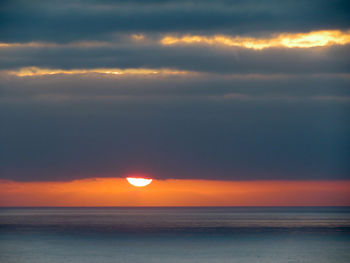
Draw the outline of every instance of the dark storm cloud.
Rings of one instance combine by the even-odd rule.
[[[27,1],[15,0],[0,2],[0,42],[37,42],[33,44],[2,46],[0,50],[0,179],[27,181],[54,180],[71,180],[79,178],[108,176],[117,177],[135,172],[147,173],[156,178],[187,178],[241,180],[272,179],[350,179],[350,122],[348,116],[350,105],[350,45],[336,45],[310,48],[269,48],[261,50],[227,47],[220,45],[194,45],[162,46],[159,41],[162,36],[172,33],[180,35],[184,33],[209,35],[216,34],[263,36],[280,32],[303,32],[329,29],[348,30],[350,26],[348,1],[260,1],[256,0],[238,1],[156,1],[77,1]],[[14,76],[22,67],[36,67],[53,69],[144,68],[189,71],[185,74],[125,75],[116,76],[95,73],[23,77]],[[141,41],[129,37],[135,33],[145,34],[146,38]],[[84,46],[83,40],[97,41]]]
[[[252,0],[246,1],[98,1],[38,1],[18,1],[2,1],[0,8],[1,21],[0,26],[0,41],[7,42],[47,41],[52,42],[67,42],[81,40],[98,40],[110,38],[112,33],[119,32],[140,32],[159,33],[178,32],[205,33],[254,34],[277,32],[302,32],[323,29],[347,29],[350,25],[349,16],[350,6],[347,0],[330,1],[279,1],[275,0],[265,1]]]
[[[185,178],[242,180],[271,179],[349,179],[349,124],[346,120],[349,104],[311,102],[306,103],[264,102],[198,101],[185,99],[154,102],[140,101],[97,102],[47,103],[1,104],[0,117],[4,126],[1,130],[1,178],[26,181],[41,180],[70,180],[78,178],[111,176],[115,177],[124,176],[131,172],[147,173],[156,178]]]
[[[24,181],[47,180],[70,180],[78,178],[105,176],[118,177],[134,172],[147,173],[157,178],[184,178],[246,180],[267,179],[349,179],[350,127],[347,114],[350,107],[348,78],[318,76],[288,77],[278,79],[223,79],[219,77],[166,77],[154,79],[141,78],[129,79],[65,76],[50,76],[37,78],[9,78],[2,81],[0,116],[2,127],[0,137],[1,178]],[[336,98],[348,98],[339,102]]]
[[[195,71],[225,73],[284,73],[288,74],[301,73],[348,73],[350,68],[350,45],[313,48],[314,49],[296,49],[277,48],[258,50],[235,48],[187,47],[135,46],[124,47],[76,48],[1,48],[0,53],[0,69],[7,69],[32,66],[57,69],[92,68],[168,68]]]

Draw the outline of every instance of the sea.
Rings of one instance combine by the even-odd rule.
[[[222,263],[230,262],[245,263],[272,263],[276,262],[301,263],[350,263],[350,207],[143,207],[55,208],[45,208],[0,208],[0,263],[152,263],[205,263],[209,262]]]

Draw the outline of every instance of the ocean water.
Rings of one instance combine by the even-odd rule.
[[[250,263],[258,262],[265,263],[283,262],[296,263],[313,262],[318,263],[333,262],[346,263],[350,262],[350,208],[323,207],[285,208],[262,208],[213,207],[209,208],[0,208],[0,263],[7,263],[105,263],[120,263],[124,262],[137,263],[183,263],[229,262]]]

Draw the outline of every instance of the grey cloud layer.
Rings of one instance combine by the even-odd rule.
[[[284,73],[288,74],[325,73],[348,73],[350,66],[350,45],[342,46],[323,47],[308,49],[288,49],[284,48],[278,49],[268,49],[256,51],[247,49],[235,48],[186,47],[170,47],[136,45],[128,47],[78,48],[0,48],[0,69],[7,69],[32,66],[51,68],[56,69],[95,68],[171,68],[185,70],[224,73]]]
[[[17,0],[0,2],[0,42],[50,42],[50,45],[38,47],[29,46],[0,47],[0,179],[27,181],[48,180],[70,180],[78,178],[109,176],[116,177],[135,172],[147,173],[156,178],[187,178],[241,180],[272,179],[350,179],[350,123],[349,119],[350,101],[350,45],[307,48],[273,48],[258,50],[199,45],[195,46],[161,46],[158,41],[131,42],[129,34],[144,33],[154,41],[168,33],[216,34],[220,33],[263,36],[278,32],[306,32],[311,30],[340,29],[348,30],[350,26],[348,1],[260,1],[256,0],[238,1],[182,1],[140,1],[78,1],[25,1]],[[115,76],[93,73],[85,74],[18,77],[6,72],[32,66],[55,69],[134,68],[166,68],[191,71],[183,75],[125,75]],[[75,47],[70,43],[86,40],[107,41],[109,45],[97,47]]]
[[[107,76],[103,74],[79,75],[62,75],[27,77],[19,77],[2,74],[0,78],[1,82],[0,89],[2,95],[1,100],[18,101],[34,100],[41,97],[53,100],[57,98],[64,98],[76,100],[92,100],[100,98],[105,99],[133,99],[148,100],[157,99],[166,101],[175,98],[194,100],[227,99],[252,99],[271,100],[278,99],[305,100],[319,98],[331,98],[341,97],[345,99],[350,99],[350,75],[326,75],[322,74],[308,75],[280,75],[276,74],[270,75],[251,75],[247,74],[223,76],[219,74],[201,74],[152,76],[130,75]]]
[[[1,130],[1,178],[29,181],[36,180],[68,180],[79,178],[109,176],[115,177],[125,176],[129,173],[147,173],[156,178],[188,178],[242,180],[271,179],[349,179],[349,137],[350,127],[346,121],[349,104],[327,103],[244,102],[177,100],[178,101],[140,101],[98,102],[94,101],[67,103],[43,103],[1,104],[1,119],[4,126]]]
[[[114,32],[146,32],[159,33],[180,32],[202,33],[206,32],[238,34],[257,34],[279,32],[302,32],[323,29],[341,29],[350,27],[349,17],[350,13],[350,6],[348,1],[342,0],[330,1],[307,0],[291,1],[279,1],[275,0],[265,1],[252,0],[246,1],[128,1],[46,1],[42,0],[30,1],[2,1],[0,8],[0,15],[2,19],[0,26],[0,41],[7,42],[25,42],[34,41],[67,42],[79,40],[94,40],[109,39]]]
[[[185,178],[243,180],[270,179],[349,179],[349,166],[347,161],[350,157],[349,144],[350,125],[348,121],[349,101],[349,79],[322,76],[284,77],[275,79],[253,78],[224,79],[220,76],[144,78],[125,79],[90,76],[53,76],[34,78],[20,78],[3,76],[0,105],[0,118],[3,126],[0,130],[0,156],[1,178],[25,181],[40,180],[64,180],[101,176],[124,176],[133,172],[147,173],[156,178]],[[335,98],[348,98],[343,102]]]

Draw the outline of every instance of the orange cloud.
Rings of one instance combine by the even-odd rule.
[[[284,48],[306,48],[327,46],[336,45],[345,45],[350,43],[350,30],[345,31],[337,30],[322,30],[306,33],[287,33],[275,34],[270,37],[263,38],[238,36],[221,35],[217,34],[211,36],[190,34],[181,36],[175,35],[167,35],[161,38],[159,42],[156,38],[142,34],[132,34],[129,36],[130,44],[135,43],[159,44],[168,46],[175,45],[193,45],[197,44],[236,47],[238,47],[259,50],[267,48],[281,47]],[[15,43],[6,43],[0,42],[0,48],[82,48],[105,47],[114,47],[122,43],[119,43],[114,41],[110,42],[94,41],[80,41],[76,42],[65,43],[39,42]]]
[[[155,180],[148,186],[139,188],[131,185],[123,178],[96,178],[90,179],[77,180],[69,182],[22,182],[0,181],[0,206],[325,206],[350,205],[350,181],[220,181],[198,180]]]
[[[234,37],[222,35],[207,36],[193,35],[186,35],[181,37],[173,36],[165,36],[160,41],[162,45],[191,45],[195,44],[216,45],[220,45],[232,47],[239,47],[258,50],[275,47],[294,48],[305,48],[326,46],[335,45],[344,45],[350,43],[350,31],[330,30],[324,30],[322,31],[315,31],[308,33],[285,33],[273,36],[270,38],[260,38],[244,37],[238,36]]]
[[[162,69],[137,68],[124,69],[116,68],[105,68],[83,69],[72,69],[68,70],[60,69],[53,69],[33,67],[25,67],[20,69],[12,70],[6,70],[5,73],[16,76],[20,77],[37,76],[54,75],[63,74],[67,75],[86,74],[93,74],[116,75],[181,75],[188,74],[188,71],[175,70],[167,69],[162,68]]]
[[[133,34],[132,33],[131,38],[136,41],[140,41],[145,39],[145,35],[143,34]]]

